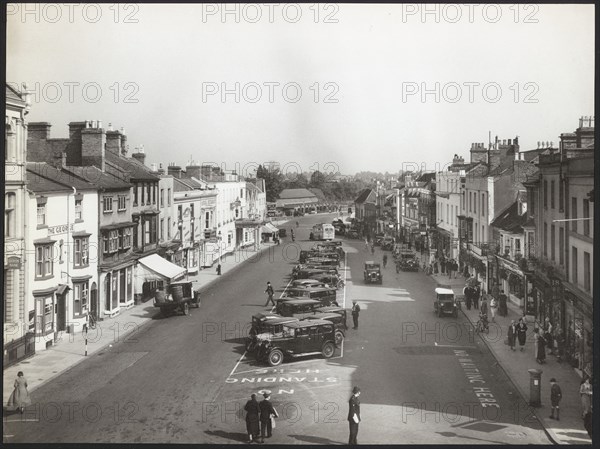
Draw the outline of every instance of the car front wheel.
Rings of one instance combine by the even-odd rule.
[[[283,361],[283,355],[282,351],[278,349],[274,349],[269,353],[268,358],[268,362],[270,366],[276,366],[280,365]]]
[[[334,354],[335,348],[334,344],[331,342],[327,342],[323,345],[322,349],[322,353],[323,357],[327,358],[331,358]]]

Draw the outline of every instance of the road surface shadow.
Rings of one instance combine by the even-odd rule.
[[[301,441],[309,444],[313,444],[336,445],[340,445],[345,444],[338,441],[335,441],[327,438],[307,435],[287,435],[299,441]]]
[[[246,433],[232,432],[227,432],[220,430],[211,431],[206,429],[205,433],[212,436],[217,436],[222,438],[240,442],[244,443],[247,442],[248,437]]]

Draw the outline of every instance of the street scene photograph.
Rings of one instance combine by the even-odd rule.
[[[3,444],[226,445],[592,445],[595,416],[593,412],[594,321],[599,317],[593,304],[595,145],[595,4],[581,4],[132,3],[4,3],[5,37],[4,211],[3,270]]]

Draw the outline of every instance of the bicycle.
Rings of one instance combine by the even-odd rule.
[[[489,325],[487,319],[487,315],[480,315],[479,319],[476,324],[475,327],[476,332],[479,333],[485,332],[489,334]]]
[[[88,314],[88,326],[90,329],[94,329],[96,328],[97,320],[94,314],[92,313],[93,314]]]

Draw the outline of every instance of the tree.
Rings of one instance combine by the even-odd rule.
[[[311,175],[310,186],[311,187],[322,189],[326,183],[327,182],[327,178],[324,174],[317,170]]]
[[[266,200],[269,202],[274,202],[278,198],[280,193],[284,187],[283,182],[283,176],[278,168],[271,170],[269,170],[259,165],[257,172],[257,178],[261,178],[265,180],[266,196]]]

